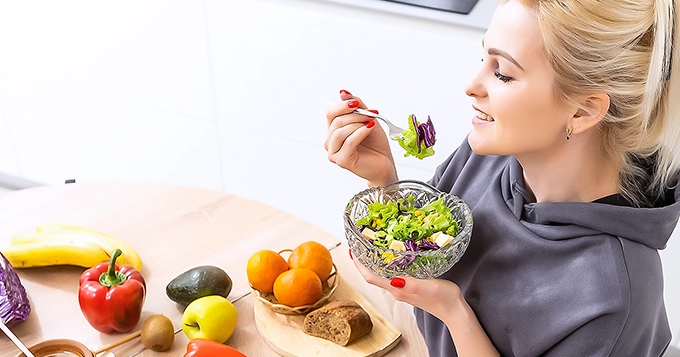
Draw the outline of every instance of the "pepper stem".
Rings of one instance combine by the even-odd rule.
[[[115,285],[120,285],[124,283],[127,279],[125,275],[119,271],[115,270],[115,263],[118,257],[122,254],[121,250],[117,248],[113,253],[110,260],[109,265],[107,272],[102,273],[99,278],[99,282],[104,286],[111,287]]]

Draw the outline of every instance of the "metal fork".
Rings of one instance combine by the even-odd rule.
[[[405,137],[401,134],[405,131],[405,129],[398,127],[385,117],[362,108],[357,108],[352,112],[359,114],[369,116],[380,120],[384,122],[388,127],[388,137],[393,140],[403,139]],[[325,102],[329,105],[334,105],[338,103],[328,101]]]

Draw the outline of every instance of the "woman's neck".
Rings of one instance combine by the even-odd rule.
[[[534,153],[518,155],[516,156],[524,170],[524,178],[526,187],[533,195],[536,202],[590,202],[606,196],[620,192],[619,185],[619,166],[611,160],[608,160],[600,146],[596,144],[601,139],[585,133],[576,137],[572,137],[570,141],[557,144],[558,147],[539,154]]]

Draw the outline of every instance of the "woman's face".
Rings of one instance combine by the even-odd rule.
[[[494,15],[483,41],[483,56],[481,70],[466,87],[466,93],[473,98],[473,104],[476,114],[472,120],[473,128],[467,139],[475,153],[486,155],[536,155],[544,157],[566,142],[565,136],[569,118],[576,112],[565,105],[560,105],[554,95],[554,79],[543,46],[543,42],[535,16],[531,10],[518,2],[511,0],[499,6]]]

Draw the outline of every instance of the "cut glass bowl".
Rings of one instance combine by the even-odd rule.
[[[424,182],[409,180],[402,180],[383,187],[372,187],[356,194],[347,204],[344,214],[345,235],[353,255],[365,266],[381,277],[390,278],[397,276],[410,276],[421,279],[437,278],[456,264],[462,257],[469,244],[473,226],[472,214],[466,203],[456,196],[443,192]],[[361,228],[355,225],[358,219],[368,215],[368,205],[377,201],[384,203],[406,197],[415,196],[414,205],[419,208],[444,196],[444,203],[449,207],[454,218],[459,224],[458,233],[453,240],[436,250],[423,250],[415,251],[390,249],[373,245],[371,241],[362,235]],[[406,265],[393,263],[399,261],[411,262]]]

